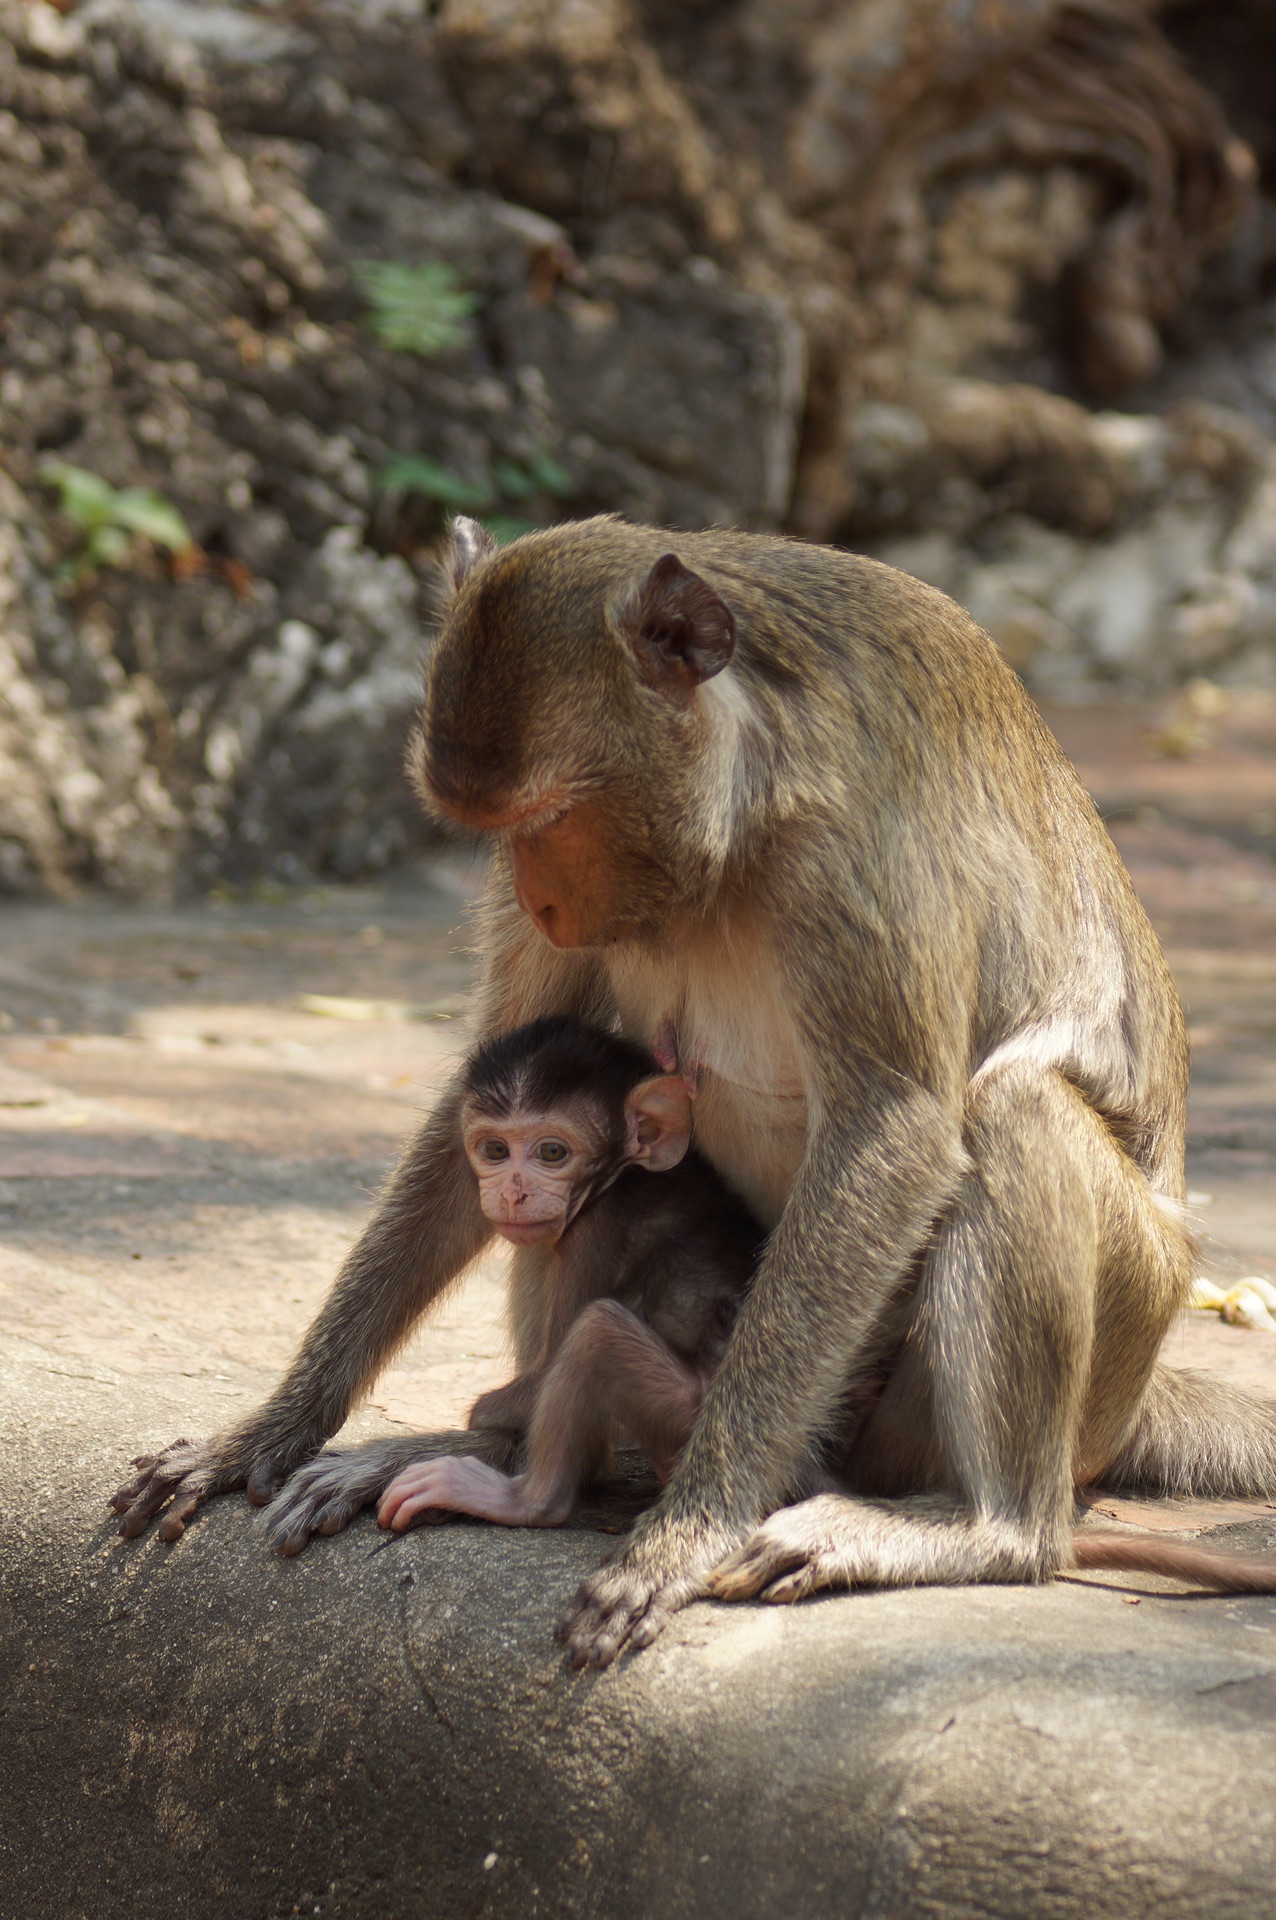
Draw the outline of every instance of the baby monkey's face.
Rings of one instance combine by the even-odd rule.
[[[483,1213],[514,1246],[557,1241],[580,1209],[612,1145],[601,1115],[576,1104],[550,1112],[487,1116],[470,1109],[463,1120],[466,1152],[478,1181]]]

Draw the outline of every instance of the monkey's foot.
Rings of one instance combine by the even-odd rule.
[[[792,1603],[818,1590],[854,1585],[844,1518],[847,1503],[836,1496],[821,1496],[773,1513],[740,1548],[728,1555],[709,1576],[705,1586],[710,1597],[726,1600],[744,1600],[759,1597],[776,1604]]]
[[[119,1531],[126,1539],[138,1537],[162,1508],[169,1506],[158,1530],[161,1540],[176,1541],[199,1505],[207,1498],[244,1483],[244,1471],[229,1462],[216,1441],[181,1439],[156,1454],[137,1456],[132,1463],[140,1472],[114,1494],[108,1505],[123,1517]]]
[[[581,1583],[573,1602],[556,1629],[556,1639],[565,1646],[567,1662],[575,1668],[609,1666],[624,1646],[636,1651],[651,1645],[676,1612],[705,1594],[707,1574],[722,1557],[724,1543],[668,1536],[649,1541],[638,1535],[616,1562],[601,1567]]]

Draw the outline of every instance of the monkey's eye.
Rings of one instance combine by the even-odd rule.
[[[506,1143],[498,1138],[490,1138],[482,1142],[480,1150],[482,1158],[488,1162],[497,1163],[509,1159],[509,1149]]]
[[[543,1164],[554,1165],[562,1164],[569,1156],[569,1149],[562,1141],[548,1140],[540,1143],[536,1151],[536,1156]]]

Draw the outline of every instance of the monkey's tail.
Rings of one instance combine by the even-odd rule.
[[[1276,1497],[1276,1405],[1203,1374],[1157,1365],[1153,1370],[1133,1429],[1119,1456],[1102,1476],[1104,1486],[1163,1494],[1221,1498]]]
[[[1276,1593],[1276,1559],[1264,1561],[1242,1559],[1158,1536],[1118,1534],[1106,1531],[1076,1530],[1072,1538],[1073,1564],[1078,1569],[1134,1570],[1152,1572],[1226,1592],[1241,1593]]]

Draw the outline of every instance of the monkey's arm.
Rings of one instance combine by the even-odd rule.
[[[966,1163],[957,1122],[940,1101],[907,1075],[849,1050],[844,1042],[837,1082],[820,1087],[819,1111],[802,1166],[681,1458],[658,1504],[640,1520],[623,1555],[585,1581],[559,1631],[573,1664],[607,1665],[625,1642],[649,1645],[673,1612],[702,1591],[706,1576],[783,1498],[796,1476],[806,1445],[828,1419],[888,1300],[960,1183]]]
[[[368,1225],[351,1252],[285,1376],[266,1402],[230,1431],[203,1442],[180,1441],[159,1454],[138,1459],[139,1475],[115,1495],[111,1506],[124,1516],[120,1532],[133,1538],[171,1500],[160,1529],[162,1539],[176,1539],[199,1504],[208,1496],[246,1484],[252,1501],[263,1505],[285,1477],[343,1424],[351,1408],[430,1302],[476,1257],[489,1235],[457,1136],[457,1095],[450,1090],[404,1152]]]
[[[160,1537],[175,1540],[203,1500],[245,1484],[254,1503],[264,1504],[288,1475],[344,1423],[352,1407],[424,1311],[478,1254],[490,1236],[463,1151],[458,1124],[460,1090],[454,1082],[406,1150],[286,1375],[264,1405],[228,1432],[201,1441],[185,1440],[134,1461],[139,1473],[111,1499],[125,1537],[135,1537],[167,1506]],[[602,1007],[597,968],[578,954],[557,955],[515,911],[503,867],[496,863],[485,929],[488,957],[476,1026],[482,1036],[547,1013],[573,1011],[599,1017]]]

